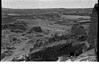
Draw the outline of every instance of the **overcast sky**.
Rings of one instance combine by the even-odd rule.
[[[17,8],[24,9],[37,8],[93,8],[95,3],[97,3],[98,0],[2,0],[2,7],[7,8]]]

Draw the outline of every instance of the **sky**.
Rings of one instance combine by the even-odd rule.
[[[29,9],[42,8],[93,8],[95,3],[97,3],[98,0],[2,0],[2,7],[4,8],[8,8],[21,9]]]

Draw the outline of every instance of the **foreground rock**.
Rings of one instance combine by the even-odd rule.
[[[58,59],[58,57],[63,56],[65,55],[70,57],[71,56],[77,56],[81,54],[82,52],[82,50],[84,46],[81,44],[82,45],[77,45],[73,47],[72,44],[63,44],[61,45],[60,43],[59,45],[51,47],[48,47],[34,53],[30,53],[29,57],[29,61],[57,61]]]
[[[97,61],[96,52],[95,54],[95,49],[92,49],[88,51],[84,53],[83,53],[77,57],[74,61]]]

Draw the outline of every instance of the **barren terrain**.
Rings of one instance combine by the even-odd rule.
[[[52,60],[59,61],[70,61],[68,60],[75,61],[82,61],[82,59],[81,55],[83,55],[83,54],[88,57],[91,55],[94,57],[93,60],[87,60],[90,61],[96,61],[96,56],[94,52],[94,45],[92,48],[92,45],[87,41],[89,29],[89,25],[91,22],[91,16],[92,10],[91,8],[87,9],[49,9],[36,9],[34,10],[30,9],[30,10],[10,9],[3,8],[2,11],[2,34],[1,53],[1,61],[54,61]],[[91,54],[87,54],[91,52]],[[83,60],[85,58],[84,56]],[[51,58],[48,58],[49,57]]]

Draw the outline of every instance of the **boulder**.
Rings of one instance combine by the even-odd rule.
[[[36,27],[32,27],[28,32],[28,33],[39,32],[40,32],[41,34],[42,30],[40,26],[34,26]]]

